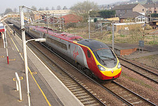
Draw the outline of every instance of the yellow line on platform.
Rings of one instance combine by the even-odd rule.
[[[34,77],[32,72],[28,66],[28,69],[33,79],[41,92],[46,101],[49,106],[51,106],[50,102],[49,101],[41,88]],[[19,50],[12,38],[11,39],[9,32],[8,34],[12,41],[18,52],[19,52]],[[21,57],[24,62],[24,60],[22,56],[20,52],[19,54]]]
[[[28,68],[30,73],[36,84],[40,90],[45,99],[49,106],[51,106],[51,105],[43,91],[39,85],[34,77],[32,72],[31,71],[29,67]]]
[[[14,45],[18,52],[19,52],[19,50],[12,38],[10,36],[9,32],[7,30],[7,33],[11,39]]]
[[[0,56],[0,58],[4,58],[4,56]]]
[[[17,59],[9,59],[9,61],[15,61]]]

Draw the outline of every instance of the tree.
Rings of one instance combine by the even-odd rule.
[[[17,11],[17,9],[15,7],[14,10],[15,14]]]
[[[67,7],[65,6],[64,5],[63,10],[67,10]]]
[[[57,10],[61,10],[61,8],[58,4],[57,9]]]
[[[115,16],[116,13],[115,10],[104,10],[97,12],[99,13],[101,17],[106,18],[110,18],[114,16]]]
[[[43,11],[44,9],[43,8],[39,8],[39,11]]]
[[[54,7],[52,7],[52,10],[54,10]]]
[[[48,6],[47,8],[46,6],[46,10],[49,10]]]
[[[76,4],[70,8],[72,12],[78,15],[80,15],[84,16],[84,15],[88,16],[89,10],[94,10],[94,11],[98,10],[98,6],[97,3],[86,1],[82,2],[80,2]]]
[[[31,9],[35,11],[37,11],[37,8],[34,6],[32,6]]]
[[[4,13],[5,14],[7,14],[13,12],[11,8],[7,8]]]

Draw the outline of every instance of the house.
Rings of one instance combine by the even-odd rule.
[[[148,15],[153,13],[157,13],[158,11],[158,4],[153,3],[151,4],[146,4],[142,5],[146,8],[146,14]]]
[[[122,5],[116,6],[111,10],[115,10],[116,12],[116,16],[121,17],[127,13],[130,12],[137,12],[141,14],[144,14],[145,16],[146,11],[145,7],[140,4],[129,4],[127,5]]]
[[[67,14],[69,15],[65,15],[61,17],[64,21],[65,24],[72,23],[78,23],[82,21],[82,17],[78,16],[74,14]]]
[[[134,12],[130,11],[124,14],[124,15],[120,17],[120,21],[121,23],[134,22],[146,22],[147,23],[148,22],[148,18],[141,14],[137,12]]]
[[[35,11],[32,11],[30,15],[31,19],[34,20],[44,19],[46,16],[46,15],[55,17],[59,17],[58,18],[64,15],[65,15],[69,14],[70,10],[46,10],[42,11],[37,11],[39,12]]]

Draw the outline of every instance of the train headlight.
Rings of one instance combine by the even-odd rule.
[[[116,68],[120,69],[121,68],[121,64],[119,63],[118,62],[118,67]]]
[[[105,68],[99,65],[98,66],[99,70],[104,71],[106,71]]]

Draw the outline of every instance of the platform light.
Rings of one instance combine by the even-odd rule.
[[[23,8],[27,8],[24,6],[19,6],[19,11],[20,9],[19,13],[20,12],[21,26],[22,39],[23,45],[24,60],[25,69],[26,79],[27,92],[28,100],[28,106],[31,106],[30,97],[29,83],[28,76],[28,63],[27,56],[26,43],[30,41],[34,41],[32,40],[37,41],[38,41],[42,42],[47,40],[45,38],[31,39],[26,41],[25,32],[24,21],[24,17]]]
[[[26,41],[26,43],[30,41],[35,41],[42,42],[46,42],[46,38],[38,38],[36,39],[30,39]]]

